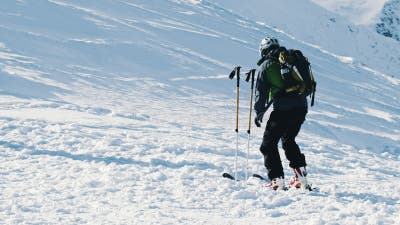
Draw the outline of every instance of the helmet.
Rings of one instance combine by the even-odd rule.
[[[264,54],[265,54],[267,50],[269,50],[271,46],[279,46],[279,43],[277,39],[273,37],[268,37],[267,35],[261,42],[259,48],[260,54],[262,58]]]

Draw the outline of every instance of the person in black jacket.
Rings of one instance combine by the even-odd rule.
[[[305,119],[308,109],[307,99],[305,94],[291,93],[283,93],[282,90],[285,86],[281,73],[282,68],[278,59],[279,53],[287,49],[280,46],[278,40],[272,37],[266,37],[261,42],[260,47],[261,59],[258,64],[260,66],[256,84],[256,89],[254,109],[257,115],[255,119],[256,126],[260,127],[266,108],[266,104],[272,101],[273,109],[268,120],[265,130],[260,150],[264,157],[264,164],[268,172],[268,176],[271,181],[269,185],[275,190],[281,189],[285,188],[283,167],[278,149],[278,143],[281,139],[286,158],[290,161],[289,165],[294,171],[294,176],[289,183],[296,188],[308,188],[306,177],[306,160],[295,140]]]

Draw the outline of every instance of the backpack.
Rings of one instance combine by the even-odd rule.
[[[311,66],[307,58],[303,55],[300,50],[289,49],[291,50],[284,50],[279,53],[279,60],[281,68],[281,76],[284,81],[285,85],[283,91],[288,94],[301,95],[303,94],[311,97],[311,106],[315,105],[314,104],[314,99],[316,88],[316,84],[311,68]]]

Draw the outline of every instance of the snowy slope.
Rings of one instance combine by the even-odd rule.
[[[4,0],[0,6],[0,224],[266,224],[396,224],[400,219],[397,213],[400,209],[400,156],[400,94],[398,77],[400,54],[391,50],[399,47],[399,43],[353,25],[345,19],[304,0],[290,6],[286,0],[276,3],[270,13],[289,10],[284,19],[258,14],[260,1],[251,0],[245,7],[236,1],[134,0],[102,0],[94,1],[72,0]],[[224,171],[233,172],[235,141],[234,125],[235,83],[226,76],[235,65],[242,65],[244,71],[256,66],[258,42],[267,34],[275,35],[286,46],[302,49],[312,63],[318,82],[317,103],[311,109],[298,140],[308,159],[309,180],[321,189],[317,192],[307,193],[292,191],[275,193],[261,188],[262,184],[254,179],[236,185],[220,177]],[[246,128],[248,112],[249,85],[242,81],[241,86],[239,174],[243,179],[247,144]],[[266,174],[258,149],[263,130],[252,128],[250,159],[250,171]],[[302,16],[302,22],[294,13],[301,6],[310,13]],[[311,26],[304,29],[295,28],[305,21]],[[287,177],[291,173],[285,166]]]
[[[393,40],[389,41],[375,32],[375,27],[371,27],[362,25],[356,25],[345,18],[335,13],[330,12],[308,0],[293,1],[285,0],[278,4],[272,1],[249,0],[249,4],[244,5],[238,0],[222,0],[217,3],[227,8],[239,12],[246,17],[256,21],[261,24],[267,24],[268,26],[276,28],[276,31],[282,31],[292,39],[315,48],[322,48],[321,50],[329,53],[341,58],[342,61],[351,62],[355,65],[366,66],[385,74],[399,78],[398,73],[398,69],[395,65],[400,65],[400,58],[398,53],[392,50],[399,48],[400,44]],[[310,12],[309,16],[304,15]]]
[[[319,5],[348,19],[353,23],[361,25],[369,25],[374,24],[377,22],[379,14],[380,14],[385,4],[389,0],[311,0]]]
[[[323,7],[348,19],[352,22],[359,25],[363,25],[367,27],[375,29],[378,33],[383,35],[394,39],[398,41],[400,40],[399,34],[400,12],[400,1],[396,0],[342,0],[338,1],[334,0],[312,0],[317,4]]]

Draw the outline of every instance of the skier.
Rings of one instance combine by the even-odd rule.
[[[257,115],[254,121],[257,127],[261,125],[266,108],[266,103],[272,101],[273,109],[268,120],[265,130],[260,150],[264,157],[264,164],[268,172],[268,178],[272,181],[268,184],[273,190],[286,189],[282,164],[278,149],[278,143],[281,139],[286,158],[290,161],[289,167],[293,168],[294,174],[290,181],[290,185],[297,188],[309,188],[306,178],[307,173],[305,156],[301,152],[298,145],[296,144],[295,139],[298,134],[305,119],[308,109],[306,94],[283,93],[281,90],[285,85],[281,73],[282,68],[278,58],[280,53],[287,49],[279,45],[278,39],[271,37],[265,37],[261,42],[259,48],[261,59],[258,63],[259,67],[259,71],[256,83],[255,100],[254,108]]]

